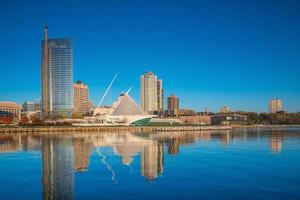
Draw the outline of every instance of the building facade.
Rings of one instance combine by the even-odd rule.
[[[45,30],[45,37],[42,43],[42,53],[41,76],[41,95],[42,99],[41,104],[41,109],[44,116],[59,116],[68,117],[72,116],[73,104],[73,58],[72,39],[48,39],[48,29],[46,25]]]
[[[197,114],[195,110],[191,109],[180,109],[179,112],[179,116],[196,116]]]
[[[73,114],[76,116],[84,116],[90,111],[91,107],[89,99],[89,90],[87,85],[80,81],[77,81],[73,86],[73,93],[74,91],[73,97],[74,97],[73,101],[74,105]]]
[[[141,102],[141,107],[147,112],[152,112],[160,110],[163,110],[163,93],[162,80],[158,80],[156,75],[150,71],[149,71],[140,77],[140,82],[141,92],[140,96]]]
[[[269,102],[269,112],[272,113],[276,113],[282,110],[282,103],[280,99],[276,98],[277,99],[271,99]]]
[[[161,78],[160,80],[157,80],[157,101],[158,111],[163,111],[164,109],[164,103],[163,98],[164,100],[163,90],[163,86]]]
[[[180,116],[179,119],[180,120],[185,124],[200,125],[210,125],[211,123],[211,116],[200,116],[196,115],[198,116]]]
[[[179,113],[179,98],[177,97],[173,94],[172,95],[168,97],[167,107],[169,111],[174,111],[174,115],[178,115]]]
[[[247,116],[236,114],[220,114],[218,115],[212,115],[211,118],[211,124],[214,125],[242,125],[247,123]]]
[[[28,102],[28,101],[24,103],[23,106],[23,111],[26,112],[35,112],[40,110],[40,103],[32,102]]]
[[[0,124],[9,124],[13,123],[16,124],[20,121],[21,117],[21,105],[18,104],[14,102],[0,102]]]

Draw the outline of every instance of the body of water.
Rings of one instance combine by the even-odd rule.
[[[132,133],[95,133],[70,135],[63,134],[40,135],[36,134],[22,135],[0,135],[0,199],[66,199],[199,199],[300,199],[300,128],[292,128],[281,130],[269,130],[265,129],[251,130],[216,131],[198,132],[168,132],[151,134],[142,132]]]

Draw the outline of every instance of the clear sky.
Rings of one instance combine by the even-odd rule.
[[[243,110],[263,112],[267,111],[268,99],[277,97],[282,99],[284,109],[292,112],[300,110],[300,1],[296,0],[235,0],[214,1],[206,0],[137,0],[133,1],[121,0],[52,0],[47,1],[37,0],[0,0],[0,68],[1,72],[0,101],[15,101],[21,103],[28,100],[34,100],[40,98],[40,79],[41,43],[44,23],[48,22],[49,38],[72,37],[74,46],[74,80],[81,80],[89,85],[91,101],[97,104],[115,73],[119,75],[105,103],[115,100],[118,94],[132,86],[131,94],[139,103],[139,81],[140,75],[151,69],[163,81],[165,98],[172,93],[180,97],[180,107],[191,108],[201,111],[206,107],[212,111],[218,111],[221,106],[227,105],[233,110]]]

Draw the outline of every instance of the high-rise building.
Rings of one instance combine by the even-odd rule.
[[[73,100],[74,105],[73,114],[77,116],[83,116],[87,114],[91,108],[90,107],[89,94],[89,90],[87,85],[80,81],[77,81],[73,86],[73,90],[74,94],[73,95],[74,99]]]
[[[44,116],[62,116],[69,117],[72,115],[73,105],[73,56],[72,43],[71,39],[48,39],[48,29],[45,25],[45,34],[44,39],[42,42],[42,53],[41,76],[41,98],[42,96],[41,106],[42,112]]]
[[[278,112],[282,110],[282,103],[280,99],[276,98],[277,99],[271,99],[269,102],[269,111],[270,113],[274,113]]]
[[[159,111],[163,111],[164,108],[163,103],[164,105],[163,99],[164,95],[163,97],[163,89],[162,80],[160,79],[161,80],[157,80],[157,103],[158,109]]]
[[[149,71],[140,77],[141,87],[141,97],[140,95],[141,101],[141,105],[144,110],[148,112],[158,111],[159,110],[163,110],[163,93],[162,80],[157,79],[156,75],[150,71]]]
[[[220,113],[226,113],[230,112],[230,110],[228,106],[224,106],[220,109]]]
[[[167,107],[168,105],[168,110],[170,111],[174,111],[174,114],[177,115],[179,114],[179,98],[177,97],[173,94],[172,95],[168,97],[168,103]]]

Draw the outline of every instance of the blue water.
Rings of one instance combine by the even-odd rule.
[[[300,129],[295,128],[282,130],[242,130],[215,132],[197,132],[157,133],[153,134],[143,133],[85,133],[73,135],[69,134],[35,135],[0,135],[0,199],[142,199],[265,199],[300,199]]]

